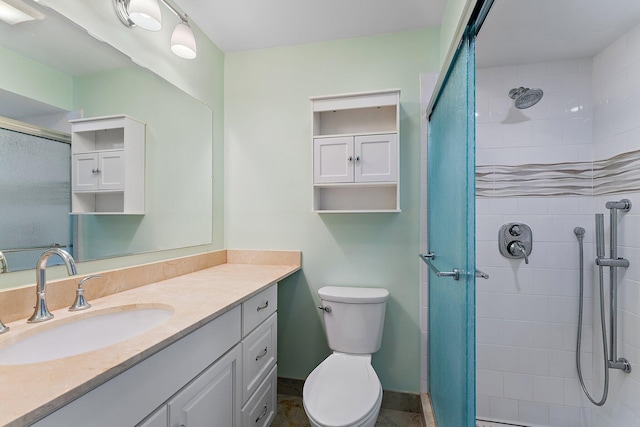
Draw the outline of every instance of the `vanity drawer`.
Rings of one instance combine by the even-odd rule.
[[[242,305],[242,326],[243,336],[247,335],[261,323],[267,319],[270,315],[276,311],[277,307],[277,284],[274,284],[246,301]]]
[[[242,376],[243,374],[243,403],[247,401],[250,397],[257,389],[263,381],[277,361],[277,314],[274,313],[263,323],[250,334],[242,341],[243,363]]]
[[[250,400],[243,408],[241,413],[242,427],[265,427],[269,426],[275,417],[277,408],[277,365],[272,368],[267,377]]]

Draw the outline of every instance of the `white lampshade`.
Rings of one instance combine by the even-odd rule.
[[[186,22],[182,22],[177,25],[174,30],[171,39],[171,49],[173,53],[180,57],[187,59],[192,59],[196,57],[196,41],[192,30]]]
[[[161,11],[157,0],[129,0],[128,10],[129,18],[138,26],[144,29],[152,31],[157,31],[161,29],[162,23]]]

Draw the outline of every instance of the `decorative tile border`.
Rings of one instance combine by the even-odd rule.
[[[640,150],[620,154],[608,159],[591,162],[575,162],[540,164],[527,164],[510,166],[506,165],[476,165],[476,196],[481,198],[496,197],[559,196],[596,196],[637,191],[640,191]]]

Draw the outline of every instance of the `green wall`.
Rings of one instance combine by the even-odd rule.
[[[23,96],[67,110],[73,110],[73,77],[58,71],[4,48],[0,46],[0,88]]]
[[[373,363],[386,390],[419,392],[419,358],[420,352],[419,299],[420,117],[419,73],[438,71],[439,53],[439,28],[281,48],[227,54],[225,65],[225,216],[227,248],[284,249],[301,250],[303,254],[303,271],[280,283],[279,291],[279,376],[303,378],[329,354],[319,312],[316,290],[325,285],[345,285],[384,287],[390,290],[382,349],[373,356]],[[400,145],[401,214],[317,214],[311,212],[312,153],[310,96],[366,91],[401,88]]]
[[[212,191],[212,112],[210,108],[149,71],[132,65],[128,68],[107,71],[76,78],[74,86],[75,109],[82,109],[85,117],[95,117],[125,114],[146,123],[145,184],[145,215],[79,215],[82,240],[89,244],[82,244],[82,260],[101,258],[129,253],[139,253],[211,243],[212,231],[211,195]],[[166,106],[180,106],[174,109]]]

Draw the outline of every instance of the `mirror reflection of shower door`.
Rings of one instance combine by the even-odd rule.
[[[433,270],[429,271],[428,315],[429,319],[429,352],[428,357],[429,389],[437,425],[442,426],[468,427],[475,426],[475,149],[475,61],[473,36],[469,40],[465,37],[452,63],[429,120],[428,161],[428,247],[435,255],[431,262],[438,270],[450,272],[457,268],[461,273],[458,281],[451,277],[437,277]]]
[[[0,203],[0,249],[7,257],[9,272],[34,268],[35,261],[45,248],[55,244],[71,252],[71,235],[72,219],[69,214],[71,206],[71,160],[70,144],[2,128],[0,128],[0,192],[3,198]],[[49,265],[61,263],[57,256]]]

